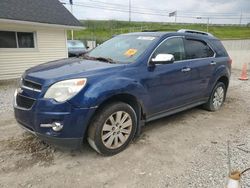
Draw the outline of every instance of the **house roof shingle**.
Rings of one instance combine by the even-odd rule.
[[[80,22],[57,0],[0,0],[0,19],[5,19],[23,21],[36,22],[40,23],[53,24],[67,26],[72,26],[77,27],[81,26]]]

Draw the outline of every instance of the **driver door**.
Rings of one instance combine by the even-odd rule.
[[[168,39],[167,39],[158,46],[152,56],[151,59],[156,57],[159,54],[170,54],[174,55],[175,60],[173,63],[165,64],[156,64],[148,66],[147,77],[145,83],[148,90],[150,101],[150,107],[149,114],[153,115],[173,109],[179,107],[183,106],[189,102],[190,94],[192,87],[190,87],[191,82],[191,74],[188,61],[185,61],[185,55],[184,42],[182,37],[173,37]]]

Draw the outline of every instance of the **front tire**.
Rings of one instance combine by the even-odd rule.
[[[211,111],[218,111],[220,109],[224,102],[226,97],[226,91],[227,91],[224,83],[220,82],[218,82],[215,86],[212,92],[208,101],[203,107],[208,110]]]
[[[125,103],[121,102],[115,102],[117,103],[112,103],[102,108],[95,116],[88,130],[88,141],[91,147],[101,154],[108,155],[114,155],[120,152],[126,148],[133,138],[136,132],[137,118],[136,114],[133,108],[129,105]]]

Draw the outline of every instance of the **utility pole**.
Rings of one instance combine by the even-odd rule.
[[[209,17],[205,17],[197,16],[196,19],[207,19],[207,33],[209,30],[209,26],[210,18]]]
[[[71,12],[73,16],[73,0],[69,0],[71,8]],[[75,39],[74,38],[74,32],[75,31],[71,30],[71,40]]]
[[[241,25],[242,21],[242,11],[241,11],[239,24]]]
[[[129,0],[129,22],[131,22],[131,0]]]
[[[209,17],[207,17],[207,33],[209,30]]]
[[[175,12],[175,25],[177,22],[177,9]]]

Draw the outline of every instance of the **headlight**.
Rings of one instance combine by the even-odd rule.
[[[86,84],[87,80],[86,78],[82,78],[80,79],[73,79],[61,81],[56,83],[49,87],[49,88],[46,93],[45,92],[44,98],[51,98],[59,102],[63,102],[71,98],[77,94]]]

